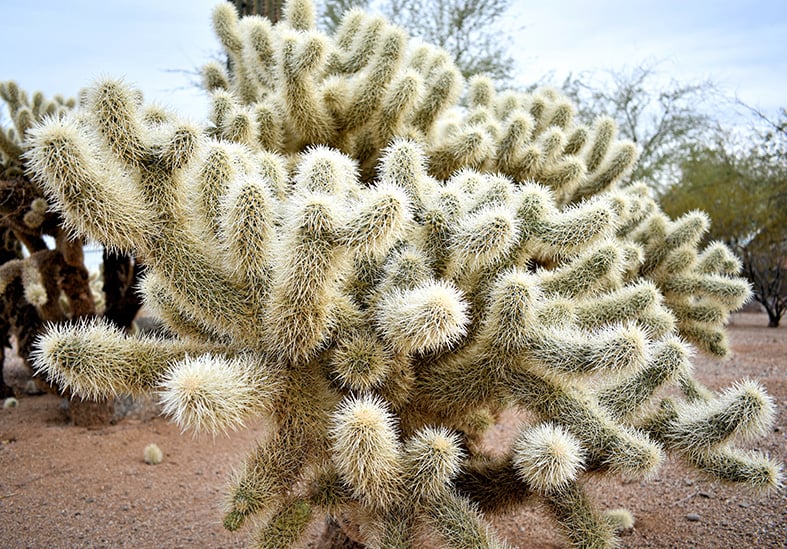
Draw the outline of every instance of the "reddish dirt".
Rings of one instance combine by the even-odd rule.
[[[112,426],[90,429],[67,424],[60,399],[52,395],[20,397],[18,408],[0,410],[0,547],[19,548],[100,547],[176,548],[181,547],[229,548],[247,546],[247,533],[230,534],[221,527],[221,507],[226,479],[264,431],[264,423],[227,437],[195,439],[161,417],[145,421],[127,418]],[[787,546],[787,496],[785,489],[761,496],[706,479],[670,459],[653,479],[626,483],[613,479],[591,479],[589,489],[605,508],[627,507],[636,517],[636,527],[622,536],[623,548],[783,548]],[[733,352],[731,358],[722,362],[695,357],[697,377],[711,388],[722,388],[745,376],[760,380],[777,403],[777,420],[772,432],[753,446],[782,461],[787,461],[787,328],[767,329],[767,318],[763,314],[740,313],[733,316],[729,329]],[[520,548],[559,548],[564,543],[543,509],[530,507],[492,520],[500,533]],[[508,414],[489,436],[489,443],[500,445],[517,430],[517,416]],[[164,451],[164,461],[154,467],[143,462],[143,448],[153,442]]]

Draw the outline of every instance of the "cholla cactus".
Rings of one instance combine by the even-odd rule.
[[[81,244],[72,242],[64,236],[58,240],[58,215],[51,212],[40,188],[26,177],[23,155],[25,147],[25,131],[48,116],[59,116],[75,106],[73,100],[65,100],[59,96],[49,101],[39,92],[30,97],[13,82],[0,82],[0,98],[7,108],[11,124],[7,126],[0,126],[0,177],[2,248],[0,255],[0,293],[3,305],[0,323],[0,338],[3,347],[10,347],[10,336],[16,337],[20,356],[26,361],[32,351],[34,340],[44,322],[65,319],[65,313],[60,305],[61,287],[57,282],[62,267],[65,272],[72,271],[67,300],[80,315],[89,310],[92,302],[84,298],[80,275],[87,275],[87,271],[74,273],[74,267],[66,263],[65,258],[78,259],[81,252]],[[50,250],[43,235],[55,236],[57,246],[62,252]],[[12,390],[0,380],[0,395],[10,394]],[[3,360],[0,356],[0,371]]]
[[[57,213],[51,210],[40,188],[26,177],[23,152],[26,145],[25,134],[35,124],[49,117],[64,117],[69,110],[75,107],[74,99],[65,101],[60,95],[50,102],[38,91],[31,98],[13,82],[1,82],[0,96],[7,106],[14,127],[0,127],[0,155],[3,161],[0,186],[3,196],[3,226],[26,248],[29,258],[5,262],[0,269],[0,290],[3,294],[16,278],[20,278],[27,302],[35,306],[43,319],[47,321],[64,320],[70,311],[79,316],[92,313],[94,309],[92,294],[84,289],[89,288],[87,271],[82,264],[82,242],[69,239],[67,233],[61,229]],[[45,234],[55,239],[56,250],[51,250],[44,239]],[[59,285],[58,280],[61,276],[70,279],[70,284]],[[66,308],[60,306],[61,292],[66,296]]]
[[[6,105],[12,124],[0,127],[0,227],[3,237],[3,249],[0,253],[0,294],[3,304],[0,322],[0,338],[3,346],[10,347],[9,336],[15,336],[20,357],[28,364],[34,340],[47,323],[102,314],[122,328],[129,326],[141,303],[133,288],[136,276],[135,265],[131,258],[106,254],[101,277],[98,272],[90,275],[85,265],[82,238],[72,238],[63,224],[62,217],[51,207],[42,190],[29,176],[23,153],[28,146],[27,133],[34,125],[45,120],[65,118],[76,105],[73,99],[66,100],[59,96],[49,101],[40,91],[29,96],[13,82],[0,82],[0,98]],[[5,387],[0,382],[0,395]]]
[[[259,413],[271,417],[272,433],[259,443],[231,483],[223,525],[233,531],[254,518],[258,547],[282,547],[298,541],[317,517],[349,518],[368,547],[414,547],[427,538],[453,548],[505,547],[485,521],[484,515],[537,499],[547,504],[574,547],[614,546],[615,530],[631,523],[627,513],[600,511],[582,488],[589,473],[639,478],[651,475],[669,452],[714,477],[763,489],[779,485],[779,466],[763,456],[738,449],[735,443],[763,433],[773,420],[773,403],[758,384],[747,380],[717,396],[692,378],[691,346],[723,355],[723,322],[750,294],[729,251],[719,245],[697,250],[707,220],[700,213],[670,222],[644,187],[619,183],[636,159],[634,144],[616,140],[614,122],[603,117],[591,129],[575,124],[572,105],[554,91],[499,94],[485,77],[470,81],[464,108],[456,106],[463,82],[443,52],[429,46],[409,47],[405,33],[377,17],[351,10],[334,38],[315,31],[312,3],[293,0],[277,26],[255,17],[238,19],[230,3],[215,9],[214,25],[234,64],[231,77],[213,65],[204,72],[213,96],[212,126],[204,129],[143,103],[139,94],[121,81],[103,80],[88,91],[83,110],[35,129],[29,163],[74,231],[119,250],[135,250],[149,268],[142,287],[147,305],[164,319],[177,338],[128,337],[100,321],[53,328],[39,341],[37,365],[59,382],[88,397],[159,392],[165,411],[184,428],[215,433],[239,427]],[[503,409],[527,409],[532,417],[501,460],[485,456],[479,439]]]
[[[22,156],[25,147],[24,142],[26,131],[47,116],[56,117],[61,116],[76,106],[74,99],[66,99],[59,95],[50,100],[45,97],[41,92],[36,92],[30,97],[13,81],[0,83],[0,97],[6,105],[13,126],[0,127],[0,159],[2,159],[2,171],[0,171],[0,179],[6,180],[11,178],[24,176],[24,163]]]

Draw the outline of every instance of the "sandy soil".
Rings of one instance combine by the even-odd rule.
[[[127,418],[113,425],[92,430],[67,424],[62,401],[53,395],[20,397],[18,407],[0,411],[0,548],[112,547],[167,548],[187,547],[226,548],[247,546],[247,533],[229,534],[220,526],[223,491],[228,476],[264,430],[263,423],[227,437],[195,439],[161,418],[146,420]],[[607,508],[630,508],[637,520],[635,528],[622,536],[624,548],[787,548],[787,490],[760,496],[707,480],[671,459],[652,480],[624,483],[606,478],[590,481],[590,491]],[[743,377],[758,378],[777,402],[778,415],[774,430],[755,446],[785,463],[787,450],[787,328],[768,329],[765,314],[734,314],[730,327],[733,355],[724,363],[695,357],[698,377],[711,388],[722,388]],[[564,544],[543,509],[527,508],[493,519],[495,526],[511,543],[522,548],[557,548]],[[490,435],[491,443],[511,437],[516,430],[517,417],[509,414]],[[143,462],[143,448],[152,442],[164,451],[164,461],[154,467]]]

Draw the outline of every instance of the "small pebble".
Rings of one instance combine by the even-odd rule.
[[[698,514],[692,513],[688,513],[685,518],[689,521],[694,522],[695,522],[700,520],[700,516]]]

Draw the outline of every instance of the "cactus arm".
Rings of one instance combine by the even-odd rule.
[[[176,346],[165,340],[153,338],[133,338],[122,333],[119,329],[100,320],[95,320],[71,326],[56,325],[38,340],[34,363],[36,369],[57,380],[60,385],[85,398],[105,398],[114,394],[127,394],[138,395],[150,392],[159,384],[170,364],[190,353],[199,353],[212,349],[201,344],[181,342]]]

